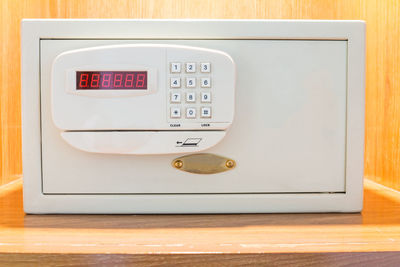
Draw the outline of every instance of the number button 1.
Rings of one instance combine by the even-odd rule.
[[[171,73],[180,73],[181,71],[181,63],[177,63],[173,62],[174,63],[171,63],[170,67]]]

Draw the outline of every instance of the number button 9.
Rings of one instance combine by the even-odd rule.
[[[201,102],[204,103],[211,103],[211,93],[209,92],[202,92],[201,95]]]

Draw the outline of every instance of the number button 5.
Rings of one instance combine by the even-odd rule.
[[[186,78],[186,87],[191,88],[196,87],[196,78]]]

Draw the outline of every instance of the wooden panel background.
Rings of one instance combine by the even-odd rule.
[[[204,18],[235,19],[362,19],[367,21],[367,80],[366,103],[366,134],[365,177],[399,190],[400,186],[400,38],[400,2],[396,0],[340,0],[336,1],[318,0],[276,0],[272,1],[252,0],[245,1],[187,0],[141,0],[122,1],[96,0],[60,0],[56,1],[46,0],[1,0],[0,13],[0,52],[1,60],[0,81],[1,87],[0,100],[0,137],[0,163],[1,177],[0,184],[9,182],[22,174],[21,153],[20,62],[20,19],[25,18]]]

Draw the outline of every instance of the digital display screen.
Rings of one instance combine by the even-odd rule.
[[[76,89],[79,90],[147,90],[147,71],[76,71]]]

